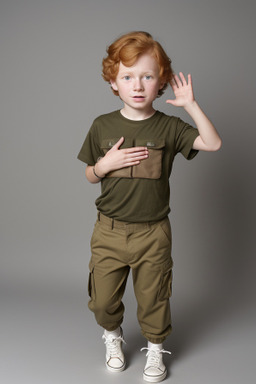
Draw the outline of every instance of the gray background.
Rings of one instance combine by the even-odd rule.
[[[94,201],[99,192],[99,185],[89,185],[84,176],[85,166],[75,159],[93,119],[98,115],[121,107],[121,103],[101,78],[101,61],[107,47],[118,35],[134,30],[147,30],[160,41],[172,59],[175,71],[192,72],[196,99],[215,124],[223,139],[223,147],[218,153],[201,153],[191,163],[177,156],[171,180],[171,219],[174,239],[173,256],[175,265],[172,305],[174,331],[164,347],[172,351],[172,358],[166,357],[169,373],[167,383],[252,383],[255,379],[255,264],[255,105],[255,1],[159,0],[92,0],[0,0],[1,75],[0,82],[1,149],[0,153],[1,185],[1,250],[0,289],[1,297],[0,382],[10,384],[120,383],[141,382],[145,356],[138,350],[145,345],[136,320],[136,307],[130,279],[124,300],[127,309],[124,325],[128,366],[126,371],[116,377],[104,371],[104,346],[101,339],[102,331],[87,308],[87,266],[90,255],[89,242],[95,217]],[[165,100],[172,95],[170,89],[154,105],[168,114],[175,114],[190,122],[184,111],[165,104]]]

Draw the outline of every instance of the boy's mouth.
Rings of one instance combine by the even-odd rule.
[[[135,96],[132,98],[137,99],[144,99],[146,97],[142,96]]]

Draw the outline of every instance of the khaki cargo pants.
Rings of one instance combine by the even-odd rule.
[[[88,306],[93,311],[98,324],[109,331],[116,329],[123,322],[124,307],[122,300],[130,268],[132,272],[134,290],[137,301],[137,316],[143,335],[153,343],[162,343],[171,331],[171,319],[169,299],[171,295],[172,274],[171,241],[171,229],[168,217],[158,222],[140,223],[127,223],[111,219],[99,213],[94,229],[91,241],[92,256],[89,265],[90,271],[88,287],[90,299]]]

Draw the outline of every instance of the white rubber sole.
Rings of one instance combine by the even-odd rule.
[[[143,379],[148,382],[155,383],[161,382],[162,381],[166,378],[167,374],[167,370],[165,370],[165,371],[162,375],[156,376],[152,376],[146,375],[144,372],[143,377]]]
[[[114,368],[110,366],[106,363],[106,368],[107,366],[108,371],[112,372],[117,373],[121,372],[125,370],[126,365],[124,362],[123,366],[122,366],[119,368]]]

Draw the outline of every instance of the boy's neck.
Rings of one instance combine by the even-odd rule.
[[[144,110],[131,110],[124,107],[124,108],[120,110],[120,113],[126,118],[130,120],[136,120],[134,121],[144,120],[149,118],[154,115],[156,111],[155,110],[153,107],[146,111]]]

